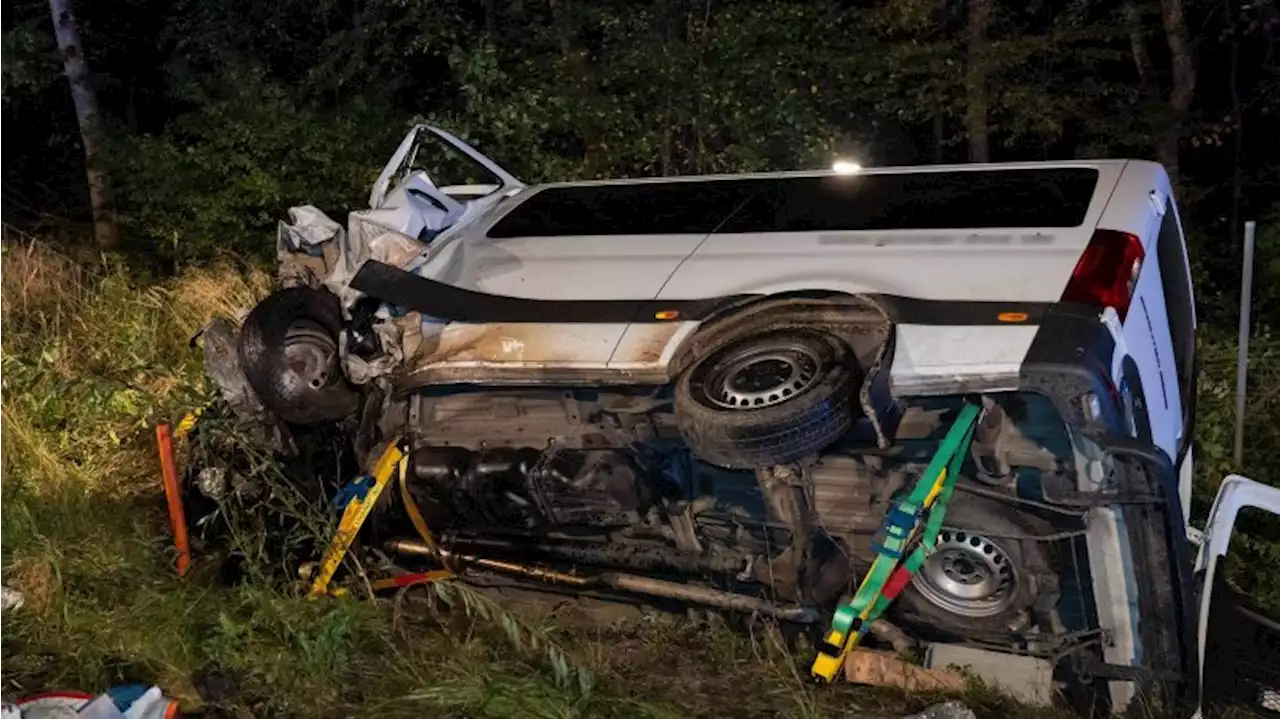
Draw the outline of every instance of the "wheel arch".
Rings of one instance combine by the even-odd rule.
[[[727,309],[699,323],[687,335],[672,339],[671,358],[666,367],[668,376],[675,380],[696,363],[729,344],[761,332],[782,329],[817,329],[835,336],[848,345],[863,379],[858,391],[857,401],[863,414],[870,420],[879,446],[888,446],[902,415],[902,406],[893,394],[890,378],[894,334],[891,314],[881,303],[866,295],[836,290],[813,288],[792,290],[764,296]]]
[[[694,362],[729,342],[746,336],[773,323],[788,326],[813,326],[819,328],[834,329],[833,333],[845,340],[858,352],[860,345],[867,344],[851,336],[847,326],[855,324],[865,326],[871,321],[881,326],[883,337],[877,344],[883,344],[890,339],[892,331],[888,312],[879,304],[865,295],[834,289],[811,288],[790,290],[759,295],[744,303],[726,308],[704,319],[685,332],[675,332],[667,351],[669,358],[667,369],[669,376],[676,377]]]

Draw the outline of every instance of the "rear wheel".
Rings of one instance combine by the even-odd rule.
[[[845,434],[852,425],[856,387],[849,348],[839,338],[814,330],[797,329],[773,332],[734,341],[695,364],[678,379],[674,407],[683,438],[695,455],[706,461],[727,468],[747,469],[791,462],[824,449]]]
[[[983,633],[1000,633],[1023,629],[1031,622],[1031,609],[1045,594],[1057,592],[1057,580],[1040,543],[1026,537],[1047,534],[1043,521],[997,501],[960,493],[955,497],[944,519],[944,528],[937,538],[937,549],[920,568],[899,600],[903,613],[915,621],[959,637],[969,637]]]

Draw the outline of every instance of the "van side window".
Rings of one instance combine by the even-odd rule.
[[[1186,408],[1192,386],[1194,368],[1195,328],[1193,298],[1186,251],[1175,207],[1171,198],[1167,203],[1157,242],[1157,256],[1167,307],[1174,357],[1178,373],[1182,403]]]

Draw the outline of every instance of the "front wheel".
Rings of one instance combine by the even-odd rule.
[[[359,394],[347,381],[340,366],[338,338],[342,325],[341,307],[337,297],[325,291],[302,287],[295,287],[279,291],[267,297],[252,310],[244,322],[238,346],[240,361],[247,379],[265,406],[283,420],[298,425],[314,425],[341,419],[355,412],[359,403]]]
[[[735,341],[694,364],[678,380],[675,392],[675,412],[682,436],[692,452],[703,460],[726,468],[749,469],[792,462],[825,449],[846,433],[853,423],[856,381],[850,349],[841,339],[817,330],[797,329],[763,334]]]

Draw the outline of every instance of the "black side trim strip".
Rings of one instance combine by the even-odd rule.
[[[350,284],[352,288],[383,301],[439,319],[475,323],[651,323],[675,320],[700,321],[732,307],[744,304],[761,296],[748,294],[692,300],[548,300],[508,297],[473,291],[419,276],[387,264],[371,260],[361,266]],[[884,307],[893,322],[907,324],[965,326],[1011,324],[999,319],[1002,314],[1012,313],[1026,316],[1013,324],[1039,324],[1053,303],[924,300],[890,295],[874,294],[868,296]]]
[[[871,297],[887,310],[891,320],[897,323],[942,326],[978,326],[1011,324],[1039,325],[1054,303],[1039,302],[955,301],[928,300],[884,294],[872,294]],[[1002,315],[1025,315],[1025,318],[1001,320]]]
[[[623,323],[706,319],[718,311],[751,299],[751,295],[694,300],[663,301],[643,300],[550,300],[519,298],[476,292],[419,276],[381,262],[370,260],[361,266],[349,285],[356,290],[398,306],[440,319],[474,323]],[[656,313],[677,311],[679,317],[657,318]]]

